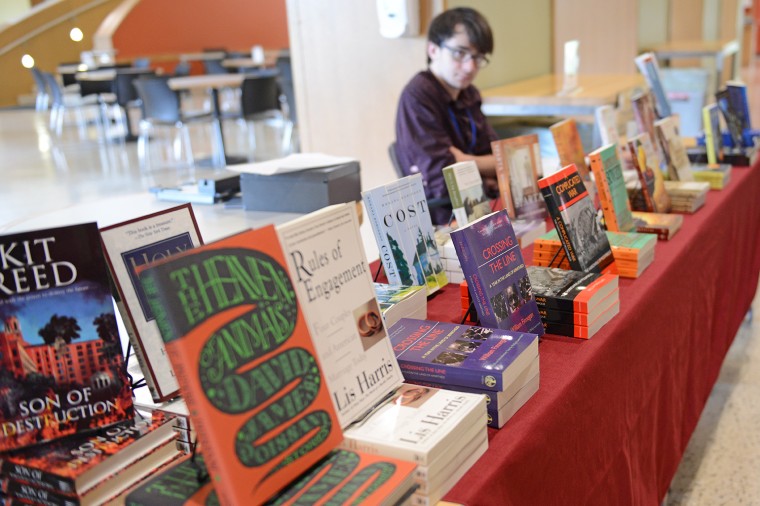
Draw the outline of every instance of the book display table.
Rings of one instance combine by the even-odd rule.
[[[655,262],[637,279],[620,279],[620,313],[589,341],[546,335],[540,344],[540,389],[501,430],[489,429],[490,446],[488,451],[444,498],[451,502],[474,505],[573,504],[659,504],[666,492],[717,377],[725,355],[755,295],[760,269],[760,201],[756,196],[760,186],[760,165],[752,168],[735,168],[731,183],[722,191],[710,191],[705,206],[693,215],[686,215],[681,230],[670,241],[658,241]],[[428,319],[451,321],[459,319],[459,286],[451,284],[428,301]],[[532,258],[532,252],[524,250],[525,258]]]

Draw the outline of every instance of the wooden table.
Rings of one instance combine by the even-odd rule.
[[[722,77],[725,58],[732,57],[730,80],[738,77],[738,58],[739,44],[738,40],[720,41],[692,40],[684,40],[682,41],[670,41],[650,48],[660,62],[667,63],[678,58],[714,58],[716,77],[716,90],[720,89],[722,84]]]
[[[619,94],[631,91],[635,88],[645,86],[644,78],[640,74],[578,75],[578,88],[570,92],[563,93],[564,76],[560,74],[549,74],[516,82],[501,86],[482,90],[483,103],[482,110],[486,116],[582,116],[593,115],[596,108],[602,105],[616,105]]]
[[[215,165],[227,165],[246,162],[246,158],[242,157],[233,157],[228,155],[225,148],[219,99],[219,88],[228,88],[240,87],[246,75],[241,73],[233,73],[231,74],[212,74],[175,77],[168,80],[169,87],[174,90],[210,90],[212,97],[212,113],[218,125],[221,146],[224,159],[224,164],[220,164],[221,160],[215,160]]]

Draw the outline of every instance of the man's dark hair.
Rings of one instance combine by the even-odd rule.
[[[463,7],[459,7],[445,11],[434,18],[430,25],[428,32],[428,40],[436,45],[440,46],[448,39],[454,35],[455,28],[459,24],[463,25],[466,32],[471,43],[478,52],[484,55],[492,53],[493,49],[493,37],[491,29],[486,19],[477,11],[471,8]]]

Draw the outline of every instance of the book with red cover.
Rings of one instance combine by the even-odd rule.
[[[170,442],[177,437],[171,424],[172,419],[161,414],[149,418],[126,421],[85,434],[79,434],[44,444],[11,452],[3,455],[2,470],[3,477],[30,485],[36,488],[74,497],[81,497],[111,478],[117,473],[122,474],[133,465],[140,466],[143,459],[156,449],[167,446],[175,455],[179,453]]]
[[[260,229],[247,231],[174,256],[144,269],[140,277],[176,373],[221,504],[251,504],[266,501],[332,450],[341,440],[341,431],[303,314],[300,309],[276,232],[272,225]]]
[[[596,211],[580,176],[574,165],[568,165],[557,172],[539,180],[539,185],[570,265],[574,270],[600,272],[614,263],[612,252],[605,232],[598,220]]]
[[[132,417],[134,412],[130,384],[125,370],[109,281],[96,223],[86,223],[0,236],[0,372],[0,453],[112,424]]]

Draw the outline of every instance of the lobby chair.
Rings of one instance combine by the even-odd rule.
[[[95,103],[98,107],[99,111],[97,124],[98,128],[98,139],[104,142],[114,141],[124,143],[124,136],[128,133],[125,115],[117,102],[117,97],[115,91],[115,82],[117,74],[111,79],[95,79],[77,78],[82,99],[86,102]],[[108,69],[116,72],[116,68]]]
[[[36,67],[32,67],[30,70],[34,80],[36,92],[35,109],[38,112],[47,111],[48,107],[49,107],[50,97],[48,92],[46,83],[41,71]]]
[[[183,113],[178,93],[168,87],[168,77],[159,76],[155,77],[141,77],[134,80],[133,84],[142,103],[143,118],[140,123],[137,149],[140,166],[143,171],[151,171],[155,169],[154,158],[159,157],[162,165],[195,167],[196,159],[193,148],[193,137],[197,140],[210,139],[211,159],[213,167],[221,167],[225,165],[221,139],[221,130],[219,124],[210,113],[191,115]],[[205,123],[211,130],[210,134],[191,136],[190,125]]]
[[[291,152],[293,125],[283,109],[284,100],[278,80],[278,72],[269,70],[250,75],[244,80],[241,86],[241,116],[245,123],[248,136],[248,146],[253,158],[270,158],[287,155]],[[271,142],[261,142],[264,135]],[[273,147],[270,154],[268,147]]]
[[[116,103],[123,109],[126,135],[126,140],[135,140],[132,130],[132,124],[130,110],[138,110],[141,114],[142,108],[142,103],[133,84],[135,80],[141,77],[155,76],[155,71],[148,68],[142,69],[133,69],[130,71],[117,71],[114,82],[113,91],[116,98]]]
[[[74,112],[79,138],[83,140],[87,138],[87,129],[88,123],[85,114],[87,108],[94,109],[97,104],[91,101],[87,102],[78,94],[64,93],[63,88],[54,75],[48,72],[41,72],[48,93],[50,98],[50,107],[49,130],[58,138],[62,138],[63,132],[64,118],[67,112]]]

